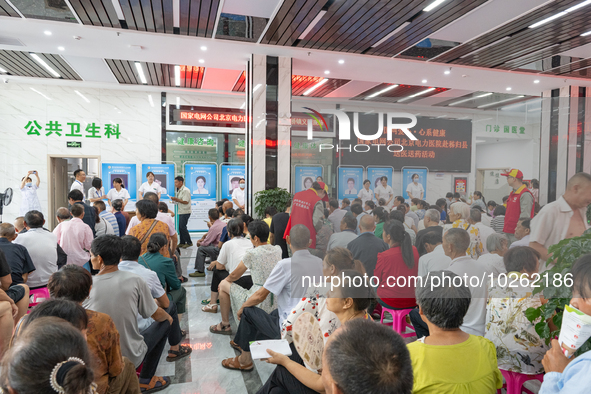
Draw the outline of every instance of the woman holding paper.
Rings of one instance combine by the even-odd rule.
[[[271,350],[267,350],[271,357],[265,360],[269,363],[278,365],[264,386],[257,393],[262,394],[277,392],[304,393],[310,393],[325,392],[321,373],[310,371],[298,356],[289,357]],[[373,296],[373,289],[363,286],[357,287],[350,284],[357,283],[364,278],[357,270],[346,270],[341,272],[342,281],[340,286],[329,292],[326,301],[327,309],[335,314],[340,324],[344,323],[350,320],[362,318],[369,319],[366,310]]]
[[[539,394],[579,394],[588,393],[591,386],[591,352],[586,352],[575,358],[567,358],[564,354],[562,346],[585,343],[591,333],[591,324],[584,322],[591,320],[591,254],[587,254],[578,259],[572,266],[569,277],[574,280],[572,288],[572,298],[569,305],[577,309],[576,317],[571,319],[570,312],[564,312],[559,340],[552,339],[552,348],[547,352],[542,361],[546,373]]]
[[[532,295],[533,288],[531,285],[539,268],[539,253],[530,247],[515,247],[505,253],[503,259],[507,274],[507,281],[503,284],[502,276],[496,279],[489,291],[487,306],[485,333],[484,337],[492,341],[496,348],[499,369],[530,375],[535,375],[543,373],[542,359],[548,348],[536,332],[535,325],[528,320],[524,313],[529,308],[537,308],[547,301],[539,294]]]

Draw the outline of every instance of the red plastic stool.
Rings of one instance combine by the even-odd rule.
[[[392,325],[394,331],[398,332],[402,337],[411,337],[416,335],[415,331],[413,326],[406,321],[406,317],[413,308],[396,310],[387,308],[383,306],[382,307],[380,324],[384,324],[384,317],[385,313],[389,313],[392,317],[393,321]],[[406,328],[411,328],[412,332],[406,334]],[[384,325],[390,325],[388,322]]]
[[[48,290],[47,287],[43,287],[45,288],[35,289],[31,289],[30,292],[29,299],[30,297],[29,306],[29,310],[27,311],[27,315],[30,312],[30,308],[35,306],[44,301],[45,300],[50,298],[50,295]]]
[[[523,390],[528,394],[534,394],[533,392],[524,387],[523,388],[524,383],[530,380],[538,380],[543,383],[544,374],[532,375],[524,374],[500,369],[501,372],[506,382],[503,386],[506,390],[507,394],[521,394]],[[496,393],[501,394],[501,389],[498,389]]]

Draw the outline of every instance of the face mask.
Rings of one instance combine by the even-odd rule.
[[[240,183],[239,185],[241,189],[244,189],[245,188],[245,184],[244,183]]]
[[[31,182],[27,182],[29,183],[26,183],[27,188],[28,187],[32,187],[32,183]]]

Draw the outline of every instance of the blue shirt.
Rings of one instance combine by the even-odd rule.
[[[446,218],[446,214],[445,210],[442,210],[440,216],[440,220],[444,222],[445,222]]]
[[[588,351],[570,362],[562,373],[556,372],[549,372],[544,375],[544,380],[540,389],[539,394],[578,394],[589,393],[591,385],[591,356],[591,351]]]
[[[227,226],[222,229],[222,232],[220,236],[219,242],[224,242],[222,243],[229,241],[230,239],[229,234],[228,236]]]
[[[117,221],[118,226],[119,230],[119,236],[124,236],[125,234],[126,229],[127,225],[125,217],[121,212],[115,212],[114,215]]]

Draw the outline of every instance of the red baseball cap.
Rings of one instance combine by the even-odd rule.
[[[328,202],[329,201],[328,194],[328,189],[327,185],[323,182],[321,181],[316,182],[321,186],[322,190],[323,188],[325,192],[325,196],[320,200]]]
[[[503,173],[500,175],[509,177],[509,176],[522,180],[524,176],[523,177],[523,173],[520,170],[516,169],[511,169],[510,171],[506,173]]]

